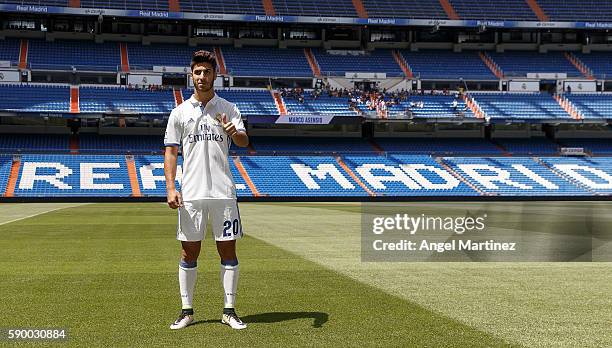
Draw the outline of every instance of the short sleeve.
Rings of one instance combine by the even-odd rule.
[[[235,126],[237,131],[247,132],[246,131],[243,121],[242,120],[241,114],[237,106],[235,105],[234,104],[232,109],[231,116],[231,121]]]
[[[180,146],[181,140],[182,129],[178,115],[176,109],[171,112],[167,125],[164,140],[164,146]]]

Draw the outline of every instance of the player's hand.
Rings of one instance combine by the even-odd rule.
[[[167,202],[170,208],[175,209],[176,209],[183,206],[182,196],[181,195],[178,191],[175,190],[171,190],[167,192]]]
[[[238,133],[237,132],[235,125],[231,122],[229,122],[228,123],[226,113],[222,114],[219,120],[223,127],[225,132],[231,137]]]

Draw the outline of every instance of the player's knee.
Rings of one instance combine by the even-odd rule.
[[[229,268],[234,268],[238,266],[238,260],[237,258],[229,259],[223,259],[222,257],[221,261],[221,265],[224,267]]]
[[[186,270],[197,268],[197,261],[189,261],[182,259],[179,263],[179,267]]]
[[[183,249],[181,253],[181,259],[187,262],[196,262],[198,258],[199,254],[199,250],[197,251],[195,250]]]

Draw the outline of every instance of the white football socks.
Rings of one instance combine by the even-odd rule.
[[[235,308],[235,302],[239,273],[238,265],[237,261],[233,262],[227,262],[227,264],[221,264],[221,269],[220,273],[222,285],[224,290],[224,308]]]
[[[193,308],[192,305],[195,285],[197,277],[197,262],[189,263],[182,260],[179,264],[179,269],[178,273],[179,277],[179,285],[182,304],[182,309],[189,309]]]

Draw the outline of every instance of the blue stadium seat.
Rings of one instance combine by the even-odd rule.
[[[78,70],[95,71],[111,71],[116,72],[121,64],[120,51],[119,43],[107,43],[97,44],[93,42],[80,40],[79,41],[57,40],[53,42],[49,42],[42,40],[29,40],[28,59],[28,63],[32,69],[63,70],[72,70],[72,66]]]
[[[496,0],[449,0],[449,1],[461,19],[501,20],[528,20],[537,21],[538,19],[525,0],[504,0],[503,4]]]
[[[273,5],[277,15],[309,16],[326,17],[350,17],[354,18],[358,16],[351,0],[338,0],[331,2],[327,1],[305,0],[296,1],[286,0],[272,0]]]
[[[575,56],[590,69],[591,69],[595,77],[603,79],[606,79],[612,76],[612,52],[599,52],[595,51],[587,54],[579,52],[573,52],[574,57]]]
[[[492,143],[484,139],[478,138],[471,139],[459,138],[389,138],[381,138],[375,140],[378,145],[388,153],[401,154],[406,154],[455,155],[473,154],[476,155],[501,155],[501,150]]]
[[[0,154],[0,195],[4,194],[8,183],[12,166],[12,156],[10,155]]]
[[[261,76],[284,77],[311,77],[313,75],[305,55],[303,49],[254,48],[249,47],[240,49],[229,47],[222,47],[222,51],[226,66],[229,73],[235,76]]]
[[[80,90],[79,104],[81,113],[103,113],[107,112],[116,113],[121,112],[131,112],[145,114],[159,114],[168,115],[175,106],[174,96],[171,91],[159,91],[129,90],[125,88],[109,87],[82,87]]]
[[[484,63],[480,57],[478,52],[471,51],[457,52],[442,50],[424,50],[415,52],[407,50],[401,50],[400,52],[410,67],[415,76],[425,79],[457,79],[462,78],[466,80],[495,80],[495,76]]]
[[[280,115],[274,102],[274,100],[270,92],[266,90],[231,89],[233,90],[217,90],[215,91],[217,95],[237,105],[238,108],[243,116],[247,116],[251,115],[256,116]],[[193,89],[188,89],[183,91],[184,100],[188,100],[193,93]]]
[[[383,73],[390,77],[397,77],[404,76],[403,72],[400,67],[394,59],[391,51],[383,49],[369,52],[364,52],[364,54],[355,55],[349,54],[331,54],[321,49],[313,49],[312,51],[318,62],[322,73],[327,75],[344,76],[346,72],[360,72]]]
[[[149,10],[168,11],[169,5],[167,0],[131,0],[117,1],[95,0],[81,0],[80,3],[82,8],[104,8],[126,10]]]
[[[204,46],[192,47],[185,44],[157,44],[145,45],[133,43],[127,43],[128,57],[131,70],[152,70],[154,66],[190,67],[192,54],[196,51],[201,49],[213,52],[213,47]]]
[[[551,21],[586,21],[593,22],[595,21],[608,22],[612,21],[612,3],[605,0],[593,0],[589,1],[579,0],[565,0],[561,1],[555,0],[537,0],[540,6],[549,17]]]
[[[9,84],[0,84],[0,94],[2,98],[0,102],[0,110],[11,112],[69,112],[70,94],[70,88],[67,86],[47,85]]]
[[[124,156],[50,155],[23,155],[21,161],[20,176],[14,193],[16,197],[46,197],[93,196],[128,197],[132,193],[126,164]],[[83,165],[83,163],[90,163],[90,165]],[[108,177],[104,178],[106,173]]]
[[[481,191],[487,194],[505,196],[532,196],[536,195],[549,196],[589,195],[588,191],[565,180],[543,165],[530,158],[506,158],[444,157],[444,162]]]
[[[533,138],[521,139],[511,139],[501,138],[495,139],[497,143],[504,147],[508,153],[518,156],[548,155],[557,155],[559,152],[558,145],[546,138],[542,137],[531,137]]]
[[[448,18],[439,1],[437,0],[364,0],[363,2],[369,18],[413,18],[417,19]]]
[[[0,151],[5,152],[69,152],[69,147],[70,135],[38,134],[0,134]]]
[[[564,95],[580,112],[585,119],[591,119],[595,118],[600,119],[612,119],[612,94],[604,94],[600,93],[594,94],[579,94],[573,93]]]
[[[570,115],[564,110],[552,96],[546,93],[479,93],[475,92],[471,94],[477,103],[487,116],[493,119],[497,118],[514,119],[571,119]]]
[[[209,0],[205,1],[189,0],[180,0],[180,5],[181,11],[187,12],[210,13],[242,14],[265,14],[262,1],[258,0]]]
[[[496,63],[505,75],[509,77],[514,76],[525,76],[529,73],[565,73],[570,77],[582,77],[582,73],[566,58],[563,52],[558,52],[540,53],[532,51],[506,51],[502,53],[496,52],[487,52],[488,56]]]
[[[0,40],[0,61],[10,61],[13,65],[17,65],[19,61],[20,53],[20,40],[7,38],[7,39]]]

